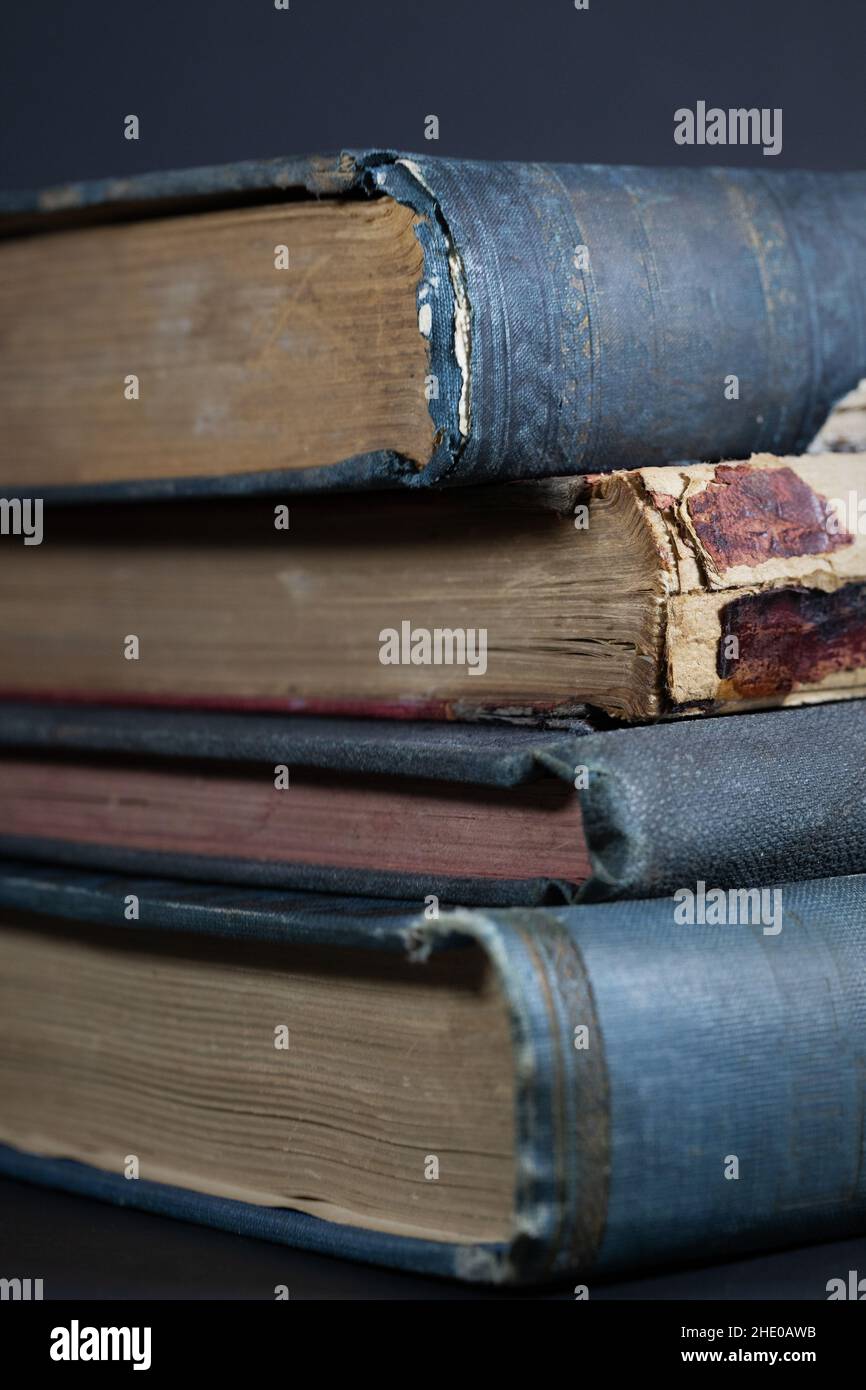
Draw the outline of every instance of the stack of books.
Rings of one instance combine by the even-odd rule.
[[[610,1272],[866,1230],[866,401],[866,175],[507,165],[361,153],[109,181],[5,199],[0,262],[0,522],[0,1172],[315,1250],[490,1283],[589,1280]]]

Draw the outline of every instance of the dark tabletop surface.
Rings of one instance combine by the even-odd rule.
[[[497,1297],[488,1292],[426,1277],[404,1274],[295,1250],[8,1180],[0,1180],[0,1276],[43,1278],[45,1299],[273,1299],[275,1285],[286,1285],[292,1300],[460,1300]],[[698,1299],[752,1300],[769,1299],[826,1300],[826,1282],[853,1269],[866,1270],[866,1237],[683,1270],[657,1272],[640,1278],[590,1285],[590,1297],[595,1300]],[[571,1285],[519,1297],[571,1299]]]

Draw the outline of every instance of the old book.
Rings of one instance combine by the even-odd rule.
[[[853,701],[723,719],[668,723],[591,733],[583,726],[554,730],[460,724],[6,705],[0,713],[0,855],[109,871],[412,900],[511,906],[663,895],[697,879],[730,889],[866,870],[866,805],[858,750],[866,734],[866,704]]]
[[[866,454],[837,454],[657,469],[476,488],[297,498],[290,507],[259,499],[80,508],[47,506],[41,545],[7,542],[0,550],[0,696],[44,698],[433,717],[569,715],[591,707],[619,719],[644,719],[840,698],[862,693],[866,679],[866,521]]]
[[[866,880],[853,876],[723,897],[724,917],[669,899],[559,909],[459,911],[430,920],[378,903],[88,876],[7,864],[0,873],[0,1171],[24,1179],[324,1252],[486,1282],[540,1282],[852,1235],[866,1231],[866,1166],[863,1162],[863,1075],[866,1064]]]
[[[487,481],[806,449],[833,403],[865,376],[866,175],[719,169],[659,169],[493,164],[386,153],[356,153],[328,159],[281,160],[100,182],[4,198],[0,265],[2,489],[158,493]]]

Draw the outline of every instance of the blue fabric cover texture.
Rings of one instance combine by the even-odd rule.
[[[8,230],[52,227],[61,218],[182,211],[304,194],[321,197],[388,196],[415,209],[426,264],[417,302],[430,310],[429,366],[439,385],[429,404],[439,439],[433,458],[422,469],[389,450],[348,458],[332,468],[93,486],[90,495],[117,496],[476,482],[582,472],[694,459],[743,458],[756,451],[795,453],[807,447],[835,401],[866,375],[866,174],[695,168],[646,168],[474,162],[384,151],[355,151],[336,157],[270,160],[81,184],[0,199]],[[739,396],[725,390],[731,375],[738,377]]]
[[[9,864],[0,872],[0,907],[105,924],[124,932],[123,897],[132,891],[140,897],[140,927],[285,943],[287,949],[313,943],[411,953],[421,970],[431,952],[464,949],[473,942],[492,962],[510,1015],[516,1092],[516,1176],[512,1238],[507,1244],[474,1246],[384,1236],[288,1212],[231,1201],[1,1148],[0,1172],[327,1253],[486,1282],[541,1282],[567,1276],[588,1278],[652,1263],[708,1259],[738,1251],[852,1235],[866,1230],[866,1135],[862,1123],[866,1069],[866,878],[855,876],[785,886],[778,930],[731,908],[723,925],[678,922],[673,899],[660,899],[547,910],[457,911],[432,922],[390,904],[90,876]],[[577,1028],[586,1028],[589,1046],[575,1047]]]

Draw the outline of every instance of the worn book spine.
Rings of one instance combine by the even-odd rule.
[[[653,656],[658,678],[639,712],[645,717],[702,713],[860,696],[866,688],[866,454],[829,454],[786,458],[756,456],[747,462],[637,470],[596,480],[590,490],[589,506],[631,505],[657,554],[659,584],[653,601],[658,609]]]
[[[377,721],[6,704],[0,724],[0,754],[27,750],[28,756],[111,755],[116,758],[249,764],[270,784],[275,764],[347,774],[426,779],[518,791],[541,778],[556,778],[575,789],[591,872],[582,884],[560,880],[446,879],[292,863],[290,844],[281,863],[145,852],[10,834],[0,835],[0,855],[104,870],[386,897],[418,903],[430,892],[450,901],[506,906],[668,895],[700,878],[714,887],[748,887],[866,871],[866,798],[861,751],[866,743],[866,706],[861,700],[762,713],[594,732],[585,723],[561,731],[446,723],[397,724]]]
[[[253,1205],[102,1171],[77,1163],[0,1148],[0,1172],[318,1251],[490,1283],[533,1283],[571,1275],[582,1280],[651,1263],[710,1259],[738,1252],[848,1236],[866,1231],[866,1139],[862,1125],[866,1035],[866,880],[859,876],[788,885],[749,907],[728,894],[721,922],[667,899],[549,910],[445,913],[438,921],[366,909],[356,901],[286,896],[83,876],[7,864],[0,875],[0,906],[124,928],[124,895],[138,894],[142,922],[154,929],[410,953],[421,971],[432,953],[477,944],[493,963],[510,1015],[515,1075],[516,1175],[512,1239],[502,1244],[465,1245],[380,1235],[293,1212]]]
[[[866,174],[486,163],[369,151],[328,158],[275,160],[66,186],[2,199],[3,229],[12,235],[103,219],[238,205],[263,196],[390,197],[416,211],[425,272],[417,292],[436,390],[429,400],[438,447],[424,468],[391,451],[368,453],[327,468],[239,476],[99,485],[90,491],[111,495],[178,495],[183,493],[472,482],[571,474],[688,459],[744,458],[755,452],[795,453],[807,448],[835,402],[866,376]]]

